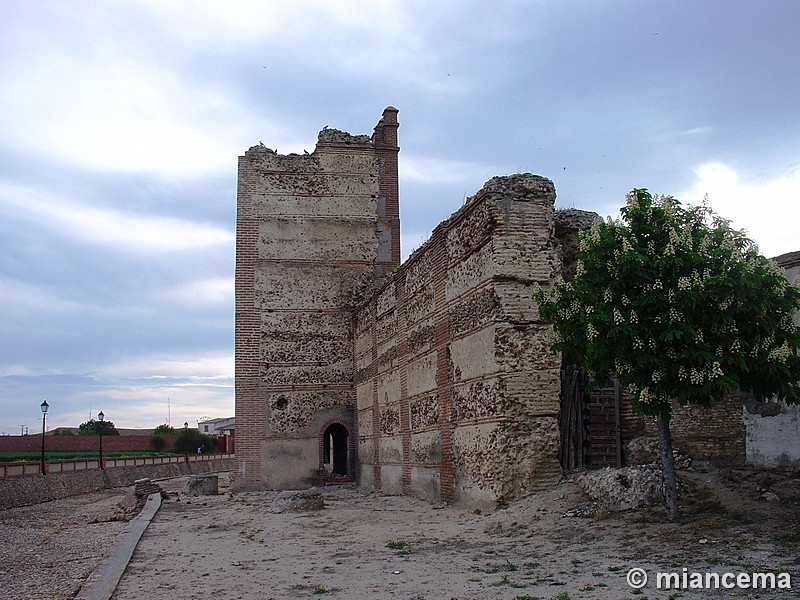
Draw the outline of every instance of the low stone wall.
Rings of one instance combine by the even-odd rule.
[[[234,469],[234,457],[225,459],[129,467],[124,467],[102,470],[97,469],[85,471],[5,479],[0,481],[0,508],[4,509],[21,506],[26,506],[109,488],[123,487],[133,485],[136,480],[144,478],[156,479],[182,476],[200,473],[230,471]]]

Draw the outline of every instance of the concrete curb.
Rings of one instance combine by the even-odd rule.
[[[75,600],[109,600],[114,592],[144,532],[161,506],[161,493],[154,493],[149,495],[143,510],[130,522],[125,532],[120,535],[111,554],[107,558],[87,579],[77,596]]]

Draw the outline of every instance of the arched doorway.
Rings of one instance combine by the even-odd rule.
[[[339,423],[333,423],[324,430],[323,437],[323,466],[326,472],[327,478],[344,478],[349,477],[348,466],[348,461],[349,433],[346,427]]]

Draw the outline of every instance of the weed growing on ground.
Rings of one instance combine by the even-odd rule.
[[[795,547],[800,546],[800,526],[795,525],[792,532],[779,535],[775,536],[774,540],[777,544],[788,547]]]
[[[413,554],[413,550],[409,548],[407,542],[397,541],[390,541],[385,547],[392,550],[396,550],[396,555],[401,556]]]
[[[518,570],[518,567],[507,559],[504,564],[496,565],[487,565],[487,569],[485,572],[488,574],[492,574],[505,571],[506,572],[514,572]]]
[[[517,583],[509,579],[508,575],[503,575],[499,581],[489,584],[489,585],[497,587],[504,586],[508,586],[514,588],[520,588],[527,587],[527,584],[521,583]]]

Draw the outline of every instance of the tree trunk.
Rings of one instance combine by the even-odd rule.
[[[664,497],[670,520],[674,521],[678,519],[680,515],[677,500],[677,487],[674,457],[669,423],[672,416],[659,415],[658,419],[659,439],[659,448],[661,457],[663,473]]]

